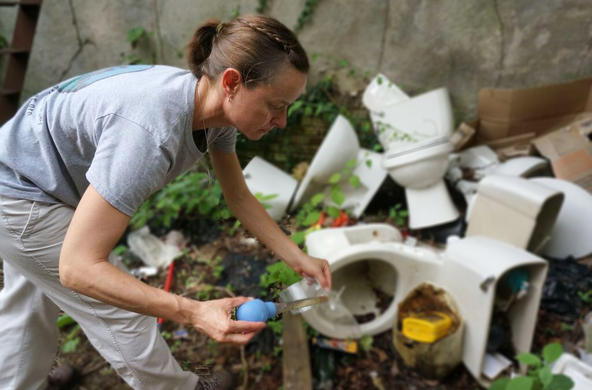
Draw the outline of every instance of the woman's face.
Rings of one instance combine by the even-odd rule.
[[[286,126],[288,106],[296,100],[304,91],[308,75],[299,71],[289,64],[281,65],[276,75],[272,78],[271,83],[262,83],[253,88],[249,89],[242,84],[230,101],[225,102],[227,106],[227,116],[238,130],[251,140],[257,140],[275,127],[282,128]]]

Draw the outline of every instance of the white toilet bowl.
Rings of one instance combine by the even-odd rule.
[[[306,244],[310,255],[328,259],[333,277],[333,290],[338,291],[343,288],[342,303],[356,316],[375,315],[368,321],[354,325],[337,323],[332,317],[329,302],[302,313],[303,317],[315,329],[328,337],[343,338],[378,334],[391,328],[395,323],[398,303],[413,289],[426,281],[442,288],[452,295],[465,325],[463,361],[473,375],[480,380],[497,289],[501,278],[513,269],[525,269],[528,274],[529,289],[526,295],[515,302],[508,312],[514,346],[517,353],[529,351],[531,344],[543,285],[547,269],[547,263],[533,254],[508,244],[483,237],[456,238],[450,239],[446,250],[442,251],[427,247],[414,247],[404,244],[398,231],[390,225],[380,224],[369,224],[345,228],[325,229],[310,233],[307,237]]]
[[[443,179],[448,166],[448,155],[454,148],[446,136],[438,139],[428,140],[409,145],[405,150],[388,151],[384,154],[383,165],[393,179],[399,184],[405,188],[409,217],[409,227],[415,229],[442,224],[457,219],[459,214],[451,199]]]
[[[436,89],[410,98],[383,75],[379,73],[366,88],[363,97],[363,103],[369,110],[377,137],[385,150],[383,164],[393,179],[406,189],[407,202],[409,211],[409,224],[412,229],[422,228],[450,222],[458,218],[459,214],[452,202],[443,180],[448,164],[448,154],[452,152],[454,147],[449,140],[453,130],[453,113],[448,93],[445,88]]]

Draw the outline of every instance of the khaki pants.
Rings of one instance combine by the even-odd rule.
[[[3,260],[4,276],[4,287],[0,292],[0,389],[43,389],[57,350],[57,334],[56,321],[60,308],[76,320],[92,344],[126,382],[134,389],[194,389],[198,380],[197,375],[182,370],[171,354],[169,348],[157,329],[156,319],[120,309],[65,288],[60,283],[58,273],[58,260],[63,240],[74,211],[71,207],[60,204],[52,204],[8,198],[0,195],[0,256]]]

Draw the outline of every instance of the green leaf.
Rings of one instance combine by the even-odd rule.
[[[296,100],[288,109],[288,113],[286,114],[290,117],[302,107],[304,103],[302,100]]]
[[[545,366],[538,372],[538,376],[542,383],[544,387],[548,386],[551,383],[553,376],[549,367]]]
[[[356,159],[352,159],[347,162],[345,167],[349,169],[353,169],[356,165],[357,164],[357,160]]]
[[[304,244],[306,235],[306,232],[304,231],[296,231],[298,232],[294,232],[291,236],[291,240],[298,245]]]
[[[335,218],[339,217],[340,213],[338,208],[334,206],[330,206],[327,208],[327,212],[331,217]]]
[[[345,199],[345,196],[342,190],[338,187],[333,187],[331,190],[331,197],[332,201],[338,205],[344,204],[343,203]]]
[[[365,162],[367,166],[368,167],[372,167],[372,163],[373,164],[371,159],[367,159]]]
[[[282,322],[278,320],[273,320],[275,321],[268,321],[267,324],[273,332],[276,335],[281,336],[281,335],[283,331],[283,326]]]
[[[500,378],[494,381],[488,389],[489,390],[505,390],[507,386],[510,381],[510,378],[502,377],[504,378]]]
[[[341,179],[341,174],[339,173],[335,173],[330,177],[329,182],[329,184],[338,184]]]
[[[61,351],[66,354],[69,353],[76,351],[77,347],[78,346],[80,342],[80,338],[76,336],[76,338],[66,341],[61,347]]]
[[[324,200],[325,196],[323,193],[318,193],[312,197],[310,201],[312,205],[312,206],[316,206],[322,202]]]
[[[568,390],[573,388],[575,384],[574,384],[573,380],[565,375],[561,374],[556,374],[558,375],[553,375],[553,377],[551,383],[542,390]]]
[[[359,340],[359,344],[361,349],[367,352],[368,351],[370,350],[373,344],[373,337],[370,335],[363,335]]]
[[[555,342],[553,343],[548,344],[543,348],[542,355],[544,360],[548,365],[556,360],[562,355],[563,351],[563,347],[559,343]]]
[[[77,323],[67,314],[62,314],[64,315],[60,315],[57,320],[57,325],[60,329],[72,324]]]
[[[541,366],[541,361],[539,357],[531,353],[522,353],[518,355],[517,354],[516,358],[519,362],[524,364],[537,367]]]
[[[127,31],[127,40],[128,42],[133,44],[137,42],[140,38],[146,34],[145,28],[141,27],[136,27]]]
[[[517,376],[519,377],[512,378],[508,384],[506,388],[506,390],[529,390],[533,389],[534,383],[534,378],[521,376]]]
[[[302,224],[306,226],[308,226],[312,225],[318,221],[320,217],[320,212],[316,211],[313,211],[307,215]]]
[[[358,188],[360,184],[360,180],[358,176],[356,175],[352,175],[351,177],[350,175],[349,181],[350,185],[355,188]]]

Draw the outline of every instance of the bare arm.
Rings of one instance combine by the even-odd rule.
[[[264,327],[264,323],[252,323],[230,320],[230,312],[233,307],[245,302],[247,298],[232,298],[203,302],[181,297],[150,286],[121,271],[108,262],[108,255],[123,233],[129,221],[129,217],[111,206],[90,184],[76,210],[65,237],[60,255],[59,266],[60,281],[66,287],[99,300],[127,310],[151,316],[160,317],[183,324],[191,325],[219,341],[245,343],[258,331]]]
[[[233,213],[250,232],[261,240],[267,247],[273,251],[288,265],[301,275],[316,278],[324,289],[331,289],[331,276],[328,261],[306,255],[292,240],[288,238],[268,214],[258,200],[251,194],[246,185],[236,154],[210,150],[211,156],[215,171],[230,209]]]

